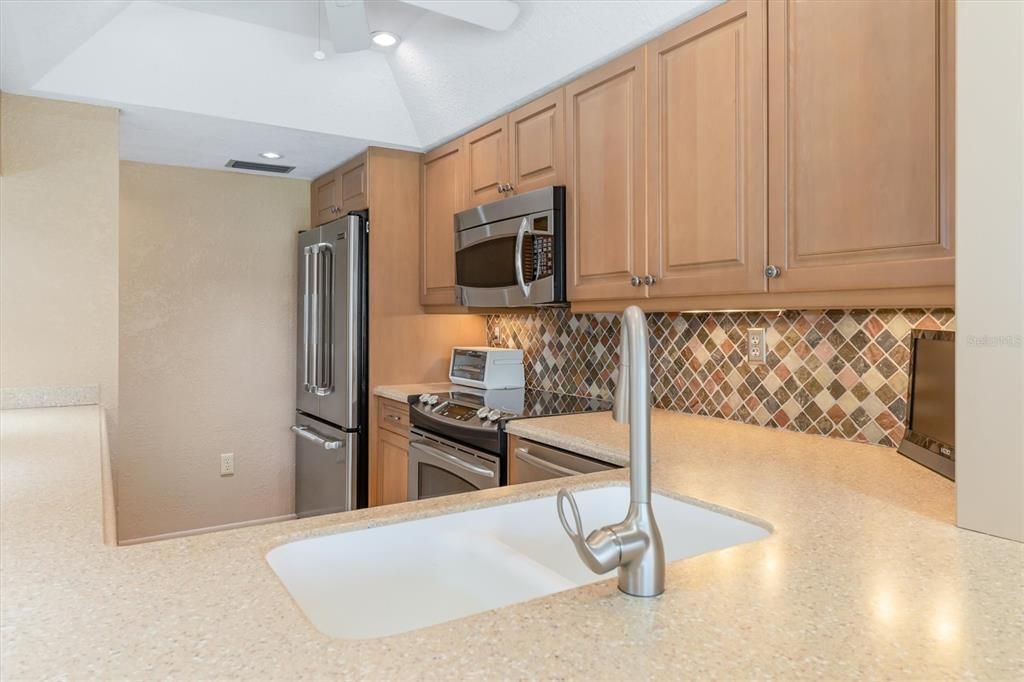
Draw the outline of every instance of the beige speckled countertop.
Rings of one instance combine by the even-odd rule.
[[[639,679],[957,678],[1022,679],[1024,667],[1024,546],[953,527],[953,485],[888,450],[659,411],[654,416],[655,487],[739,510],[770,522],[775,532],[764,540],[668,565],[666,594],[650,601],[625,597],[608,581],[395,637],[359,642],[328,639],[308,624],[262,557],[268,547],[305,535],[333,532],[552,493],[564,480],[119,548],[103,546],[100,537],[99,409],[79,407],[2,413],[2,573],[2,679],[43,677],[319,679],[340,678],[528,678]],[[605,413],[514,422],[509,430],[623,462],[626,431]],[[578,478],[580,487],[625,478],[624,471]]]
[[[418,395],[424,393],[433,393],[446,392],[461,388],[465,388],[446,382],[437,382],[435,383],[427,383],[377,386],[372,393],[377,396],[401,402],[405,402],[410,395]]]

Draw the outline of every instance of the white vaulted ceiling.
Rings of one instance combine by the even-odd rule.
[[[519,17],[507,31],[495,32],[393,0],[368,0],[367,19],[371,30],[388,30],[403,37],[397,48],[333,54],[327,23],[321,18],[322,48],[329,57],[322,62],[311,58],[317,46],[317,11],[324,12],[320,0],[1,0],[0,5],[0,88],[9,92],[111,105],[122,108],[122,158],[142,161],[222,169],[228,158],[256,160],[259,151],[280,151],[299,177],[314,177],[371,144],[416,149],[432,147],[713,6],[722,0],[521,0]]]

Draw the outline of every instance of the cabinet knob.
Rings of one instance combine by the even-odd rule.
[[[648,274],[643,279],[643,284],[650,286],[656,284],[657,280],[655,276]]]
[[[765,277],[769,279],[774,279],[779,277],[781,273],[781,269],[774,265],[769,265],[765,268],[764,273]]]
[[[509,192],[513,192],[514,190],[514,186],[510,184],[506,184],[506,191]]]
[[[636,287],[640,286],[642,281],[640,277],[635,275],[630,278],[630,282],[631,286]]]

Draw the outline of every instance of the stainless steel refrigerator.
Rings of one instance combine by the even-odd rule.
[[[367,506],[368,474],[367,434],[368,426],[367,359],[367,214],[350,215],[300,233],[298,239],[298,281],[297,410],[293,431],[296,435],[295,499],[297,516],[301,517],[349,510]]]

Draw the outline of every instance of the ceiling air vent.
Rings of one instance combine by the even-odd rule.
[[[290,166],[237,160],[231,159],[226,163],[226,167],[252,171],[282,174],[287,174],[294,170],[295,166]]]

